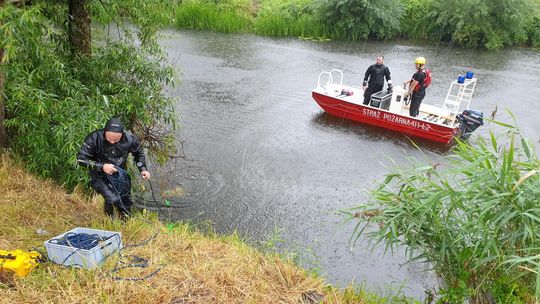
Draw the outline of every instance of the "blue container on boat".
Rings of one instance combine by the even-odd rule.
[[[461,75],[459,75],[457,79],[457,83],[463,84],[465,81],[465,76]]]
[[[472,79],[474,75],[475,74],[471,71],[468,71],[466,74],[466,79]]]

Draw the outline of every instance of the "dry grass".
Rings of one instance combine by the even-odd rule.
[[[38,179],[28,174],[4,154],[0,162],[0,243],[0,248],[9,250],[20,249],[42,248],[43,241],[78,226],[117,231],[122,233],[124,245],[139,242],[160,231],[147,245],[123,250],[122,255],[134,254],[148,259],[150,265],[146,268],[127,268],[114,275],[124,278],[143,277],[162,267],[155,276],[142,281],[114,280],[111,271],[119,258],[117,254],[96,270],[86,270],[64,267],[49,263],[44,263],[25,278],[16,278],[14,286],[0,284],[0,303],[231,303],[364,303],[361,297],[350,290],[341,292],[329,286],[321,279],[309,274],[291,263],[274,256],[266,256],[243,243],[238,236],[221,236],[204,234],[185,224],[177,224],[174,229],[168,229],[156,220],[155,215],[143,213],[125,223],[108,220],[102,213],[99,199],[88,200],[81,194],[66,194],[65,190],[52,182]],[[45,229],[49,235],[38,235],[37,229]]]

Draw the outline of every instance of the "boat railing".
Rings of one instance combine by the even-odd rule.
[[[460,107],[463,103],[467,103],[466,108],[464,109],[469,109],[473,94],[475,89],[476,83],[476,77],[471,79],[466,79],[461,83],[455,80],[451,83],[444,103],[443,108],[451,112],[452,119],[451,124],[453,124],[460,109]]]
[[[324,75],[325,75],[329,76],[327,78],[326,84],[323,85],[326,86],[333,84],[337,84],[335,83],[334,82],[334,73],[337,73],[339,77],[339,85],[342,85],[343,79],[343,73],[341,70],[337,69],[332,69],[332,70],[328,72],[326,71],[321,72],[318,77],[318,81],[317,86],[319,89],[321,86],[321,80]]]

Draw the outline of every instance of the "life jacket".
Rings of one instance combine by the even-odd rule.
[[[429,87],[431,85],[432,81],[432,74],[430,70],[426,68],[424,68],[423,71],[426,75],[422,84],[418,83],[414,89],[416,92],[420,91],[423,86],[424,89]]]

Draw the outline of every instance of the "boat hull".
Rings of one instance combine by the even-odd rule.
[[[319,92],[313,91],[312,96],[322,109],[331,115],[360,122],[403,133],[408,135],[446,144],[451,143],[454,137],[458,135],[459,131],[459,127],[454,127],[446,126],[406,116],[393,113],[380,109],[348,102],[342,99],[333,97]]]

